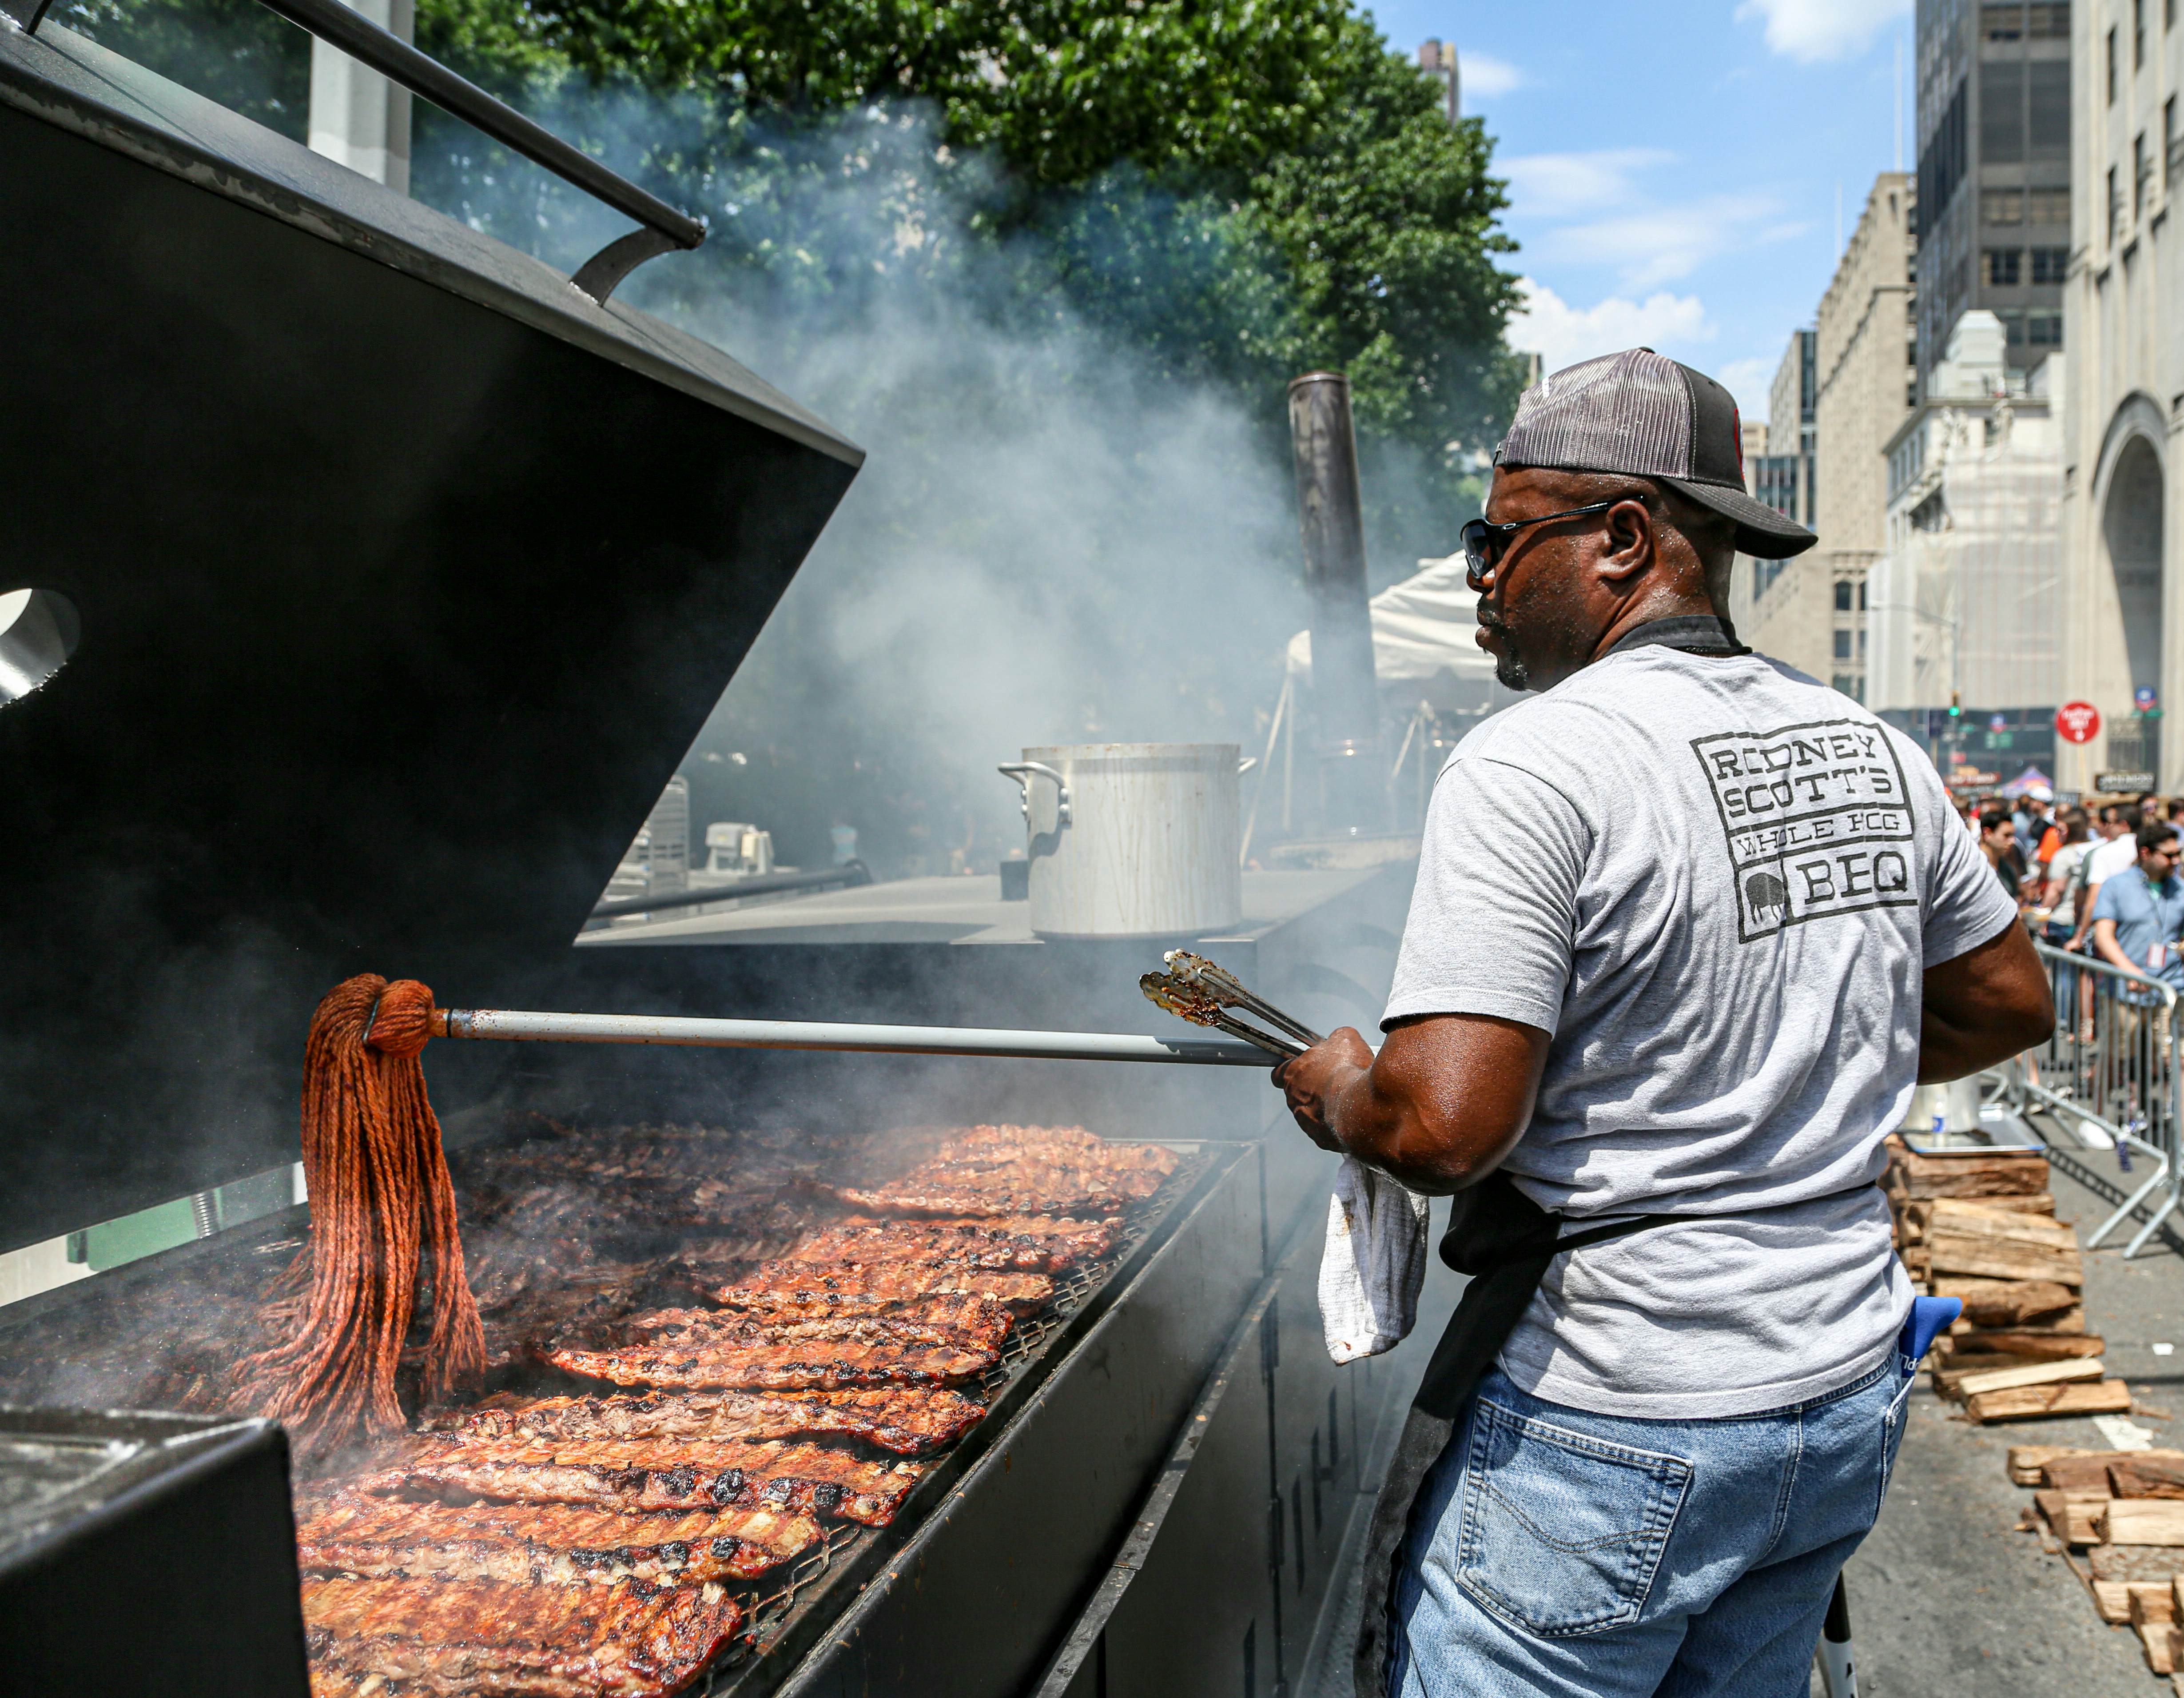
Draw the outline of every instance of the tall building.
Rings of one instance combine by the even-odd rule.
[[[1868,658],[1866,578],[1886,545],[1887,471],[1882,447],[1908,411],[1914,391],[1913,301],[1914,183],[1908,174],[1891,171],[1877,178],[1822,302],[1814,330],[1794,332],[1770,399],[1769,450],[1753,479],[1755,494],[1816,530],[1819,546],[1787,561],[1753,561],[1738,610],[1740,633],[1755,646],[1863,700]]]
[[[1887,468],[1883,449],[1915,399],[1913,284],[1916,254],[1914,182],[1908,174],[1891,171],[1878,176],[1816,316],[1818,383],[1815,415],[1819,445],[1814,527],[1820,539],[1807,570],[1825,578],[1829,645],[1826,667],[1810,669],[1854,699],[1864,700],[1868,659],[1868,576],[1887,545]]]
[[[2101,769],[2153,770],[2163,788],[2184,786],[2184,739],[2165,738],[2159,713],[2142,712],[2137,691],[2150,690],[2156,711],[2184,693],[2181,645],[2166,641],[2164,627],[2181,603],[2168,589],[2180,552],[2167,522],[2168,494],[2181,471],[2168,442],[2184,422],[2184,304],[2177,299],[2180,260],[2170,201],[2184,173],[2184,125],[2177,116],[2184,81],[2184,38],[2176,0],[2080,0],[2074,25],[2072,261],[2064,295],[2065,327],[2072,352],[2064,407],[2062,511],[2065,695],[2098,707],[2103,727],[2092,743],[2064,757],[2063,782],[2084,786]]]
[[[1754,497],[1808,528],[1812,525],[1817,388],[1816,333],[1808,328],[1793,332],[1770,386],[1769,422],[1761,434],[1763,448],[1746,456],[1747,483]],[[1780,643],[1794,640],[1796,582],[1782,586],[1783,573],[1795,562],[1741,557],[1732,581],[1732,619],[1743,640],[1782,659]]]
[[[2014,770],[2025,763],[2023,709],[2046,723],[2059,699],[2061,552],[2056,508],[2060,488],[2059,420],[2055,416],[2065,356],[2054,354],[2027,377],[2008,366],[2006,330],[1995,314],[1978,309],[1958,320],[1942,360],[1930,375],[1920,403],[1886,444],[1888,466],[1888,550],[1869,578],[1869,705],[1914,731],[1945,723],[1954,695],[1969,712],[1949,750],[1975,766]]]
[[[2062,293],[2071,243],[2071,3],[2061,0],[1918,0],[1916,13],[1918,171],[1918,368],[1921,382],[1944,357],[1951,329],[1967,310],[1992,310],[2004,327],[2007,364],[2025,371],[2062,344]],[[2173,8],[2176,0],[2123,0],[2143,11],[2156,4]],[[2081,11],[2112,0],[2079,0]]]

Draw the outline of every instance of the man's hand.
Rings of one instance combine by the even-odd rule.
[[[1370,1068],[1373,1058],[1369,1047],[1355,1028],[1345,1027],[1336,1030],[1316,1047],[1273,1069],[1273,1081],[1284,1092],[1287,1105],[1305,1133],[1321,1148],[1340,1153],[1345,1149],[1332,1129],[1329,1102]]]
[[[1550,1041],[1546,1031],[1517,1022],[1482,1015],[1434,1015],[1397,1021],[1376,1056],[1355,1031],[1345,1028],[1273,1074],[1301,1128],[1322,1148],[1356,1156],[1425,1194],[1447,1194],[1478,1182],[1500,1164],[1528,1125]]]

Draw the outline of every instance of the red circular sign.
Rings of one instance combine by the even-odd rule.
[[[2055,725],[2058,734],[2067,742],[2079,746],[2091,741],[2101,730],[2101,718],[2097,707],[2086,701],[2072,701],[2064,705],[2056,711]]]

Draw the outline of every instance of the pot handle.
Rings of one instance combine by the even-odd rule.
[[[1029,774],[1035,773],[1050,779],[1057,789],[1056,823],[1059,827],[1072,824],[1072,807],[1069,790],[1066,780],[1059,772],[1044,762],[1028,762],[1000,764],[996,770],[1002,775],[1015,779],[1022,788],[1021,807],[1028,824],[1029,802]]]

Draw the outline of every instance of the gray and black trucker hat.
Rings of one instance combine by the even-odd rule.
[[[1659,479],[1699,504],[1735,521],[1736,549],[1761,559],[1781,559],[1800,553],[1818,541],[1814,533],[1746,493],[1740,422],[1733,396],[1712,377],[1641,347],[1585,361],[1547,376],[1524,394],[1511,427],[1495,455],[1496,465],[1620,473]]]

